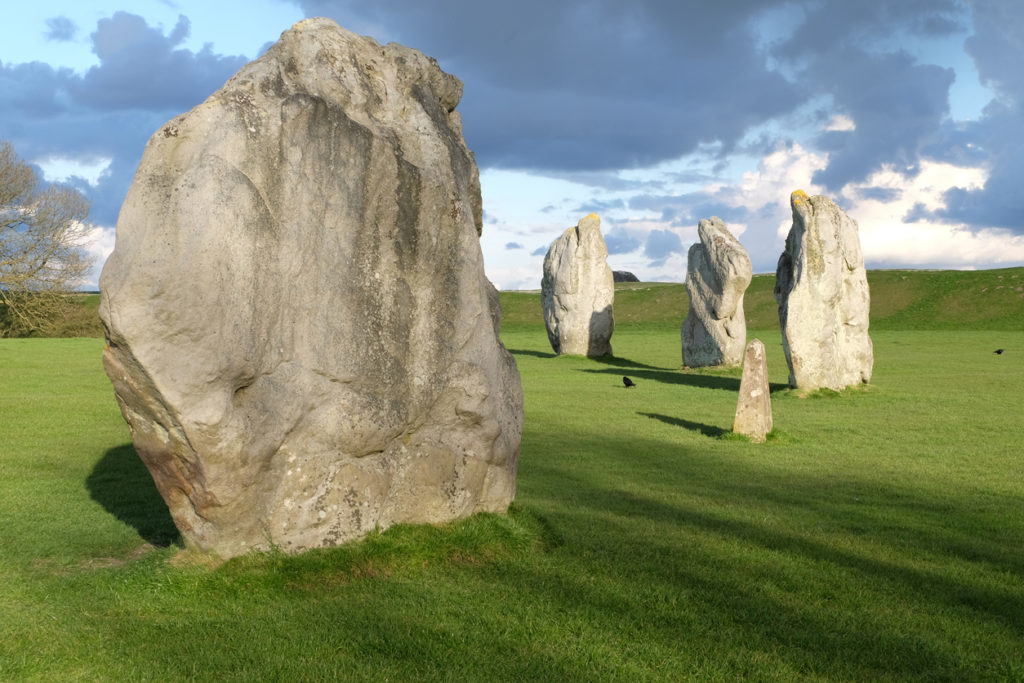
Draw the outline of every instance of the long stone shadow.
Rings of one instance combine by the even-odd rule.
[[[632,377],[672,384],[684,385],[702,388],[716,389],[737,392],[740,386],[740,378],[691,373],[681,371],[655,370],[638,369],[630,373]],[[773,383],[768,386],[771,394],[791,388],[787,383]],[[619,374],[622,368],[597,370],[587,369],[581,370],[585,372],[603,374]],[[648,368],[653,366],[639,366]]]
[[[659,371],[664,371],[664,368],[634,361],[627,358],[610,355],[591,358],[600,364],[610,365],[619,368],[638,368]]]
[[[508,348],[507,350],[514,355],[532,356],[540,358],[552,358],[556,357],[556,354],[552,352],[546,352],[524,349],[516,349]]]
[[[143,539],[154,546],[166,547],[181,541],[180,534],[173,521],[166,505],[159,493],[149,472],[130,444],[125,444],[108,450],[96,464],[86,480],[86,485],[91,497],[119,520],[136,529]]]
[[[637,369],[629,374],[635,379],[704,388],[724,390],[735,392],[739,390],[740,382],[739,378],[692,374],[683,373],[678,371],[656,370]],[[602,374],[618,374],[622,373],[622,368],[599,369],[584,369],[583,372]]]
[[[674,426],[682,427],[688,430],[700,432],[702,434],[709,437],[716,438],[727,433],[727,430],[715,426],[660,414],[652,413],[640,412],[637,414],[661,421],[667,424]]]

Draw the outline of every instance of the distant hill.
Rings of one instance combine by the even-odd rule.
[[[974,271],[937,270],[881,270],[867,271],[871,295],[871,328],[879,330],[938,330],[961,329],[1024,330],[1024,267]],[[617,282],[614,310],[616,325],[644,324],[680,327],[687,313],[689,301],[685,286],[680,283],[641,282]],[[745,310],[749,329],[759,330],[778,329],[777,307],[773,294],[775,274],[754,275],[745,297]],[[500,293],[504,326],[544,325],[539,292],[504,291]],[[102,337],[103,331],[98,316],[99,294],[83,293],[74,296],[80,305],[72,309],[60,328],[57,336],[81,336]]]
[[[981,271],[883,270],[867,271],[871,297],[871,329],[937,330],[966,328],[971,329],[1024,330],[1024,267]],[[679,283],[617,283],[614,310],[616,325],[625,325],[639,323],[681,326],[690,302],[685,286]],[[754,275],[745,298],[745,311],[749,328],[758,330],[778,328],[777,305],[774,299],[775,274]],[[543,325],[539,292],[501,292],[504,325]]]

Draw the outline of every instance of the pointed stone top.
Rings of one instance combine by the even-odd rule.
[[[579,221],[576,227],[577,234],[581,234],[584,232],[590,232],[595,231],[600,232],[600,217],[595,213],[591,213]]]

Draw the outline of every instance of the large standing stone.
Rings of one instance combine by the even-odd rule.
[[[785,352],[789,369],[789,382],[793,387],[812,390],[825,387],[837,391],[848,386],[870,382],[873,363],[872,343],[868,334],[870,299],[857,224],[832,201],[824,196],[809,197],[798,189],[791,196],[793,223],[778,263],[775,291]]]
[[[746,326],[743,304],[744,294],[752,279],[752,266],[747,252],[717,216],[709,220],[701,219],[698,225],[699,242],[692,245],[688,253],[688,266],[686,284],[690,301],[688,314],[683,323],[681,332],[683,364],[690,367],[726,365],[738,365],[742,362],[746,340]]]
[[[478,172],[455,110],[462,84],[418,51],[352,34],[328,19],[310,19],[293,26],[262,58],[249,64],[202,104],[169,122],[151,138],[118,220],[116,248],[103,269],[101,312],[109,342],[103,361],[136,444],[187,543],[226,557],[273,545],[289,552],[338,543],[399,522],[440,522],[482,511],[504,511],[513,498],[523,416],[521,387],[514,360],[500,343],[497,293],[485,277],[479,240],[482,223]]]
[[[551,246],[544,260],[541,297],[545,322],[550,343],[556,353],[596,356],[610,355],[612,351],[610,340],[614,329],[613,308],[614,284],[612,271],[607,264],[607,249],[600,230],[600,219],[596,214],[589,214],[576,227],[567,229]]]
[[[744,357],[743,368],[733,432],[747,436],[756,443],[764,442],[768,433],[773,429],[773,423],[765,347],[759,339],[753,339],[746,347]]]

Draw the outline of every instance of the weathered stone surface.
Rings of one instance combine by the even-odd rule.
[[[760,443],[766,441],[766,435],[773,429],[773,421],[770,396],[770,386],[767,372],[766,351],[762,342],[755,338],[746,346],[737,409],[733,428],[734,432],[749,437],[752,441]]]
[[[686,284],[690,301],[688,313],[681,330],[683,364],[690,367],[726,365],[738,365],[742,362],[746,340],[746,327],[743,303],[744,294],[752,279],[752,266],[747,252],[717,216],[709,220],[701,219],[698,225],[699,242],[692,245],[688,253],[688,266]]]
[[[775,289],[784,348],[789,368],[789,382],[794,387],[811,390],[825,387],[837,391],[849,386],[870,381],[873,363],[872,343],[868,333],[870,300],[857,223],[845,214],[833,201],[823,196],[809,197],[798,189],[791,196],[793,223],[778,263]]]
[[[607,263],[607,248],[600,230],[600,219],[596,214],[589,214],[576,227],[567,229],[551,246],[544,260],[541,296],[545,322],[550,343],[556,353],[595,356],[611,355],[612,351],[610,340],[614,329],[613,309],[614,285],[612,272]]]
[[[478,172],[455,110],[462,84],[416,50],[355,35],[323,18],[297,23],[260,59],[247,65],[207,101],[163,126],[150,140],[118,221],[116,247],[101,275],[101,313],[109,341],[103,360],[135,442],[187,543],[226,557],[273,545],[289,552],[335,544],[399,522],[435,523],[481,511],[504,511],[513,498],[523,416],[521,387],[514,360],[499,342],[497,292],[485,277],[479,240],[482,223]]]

